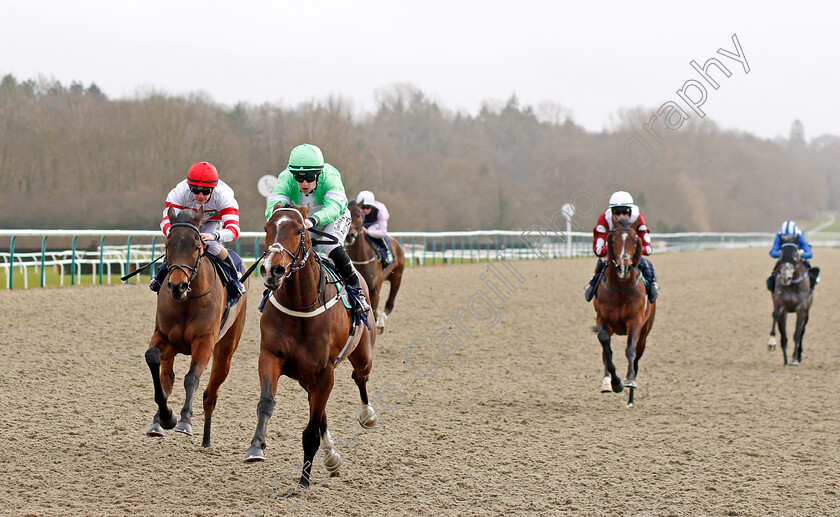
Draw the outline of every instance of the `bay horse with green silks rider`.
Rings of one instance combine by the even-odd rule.
[[[255,433],[245,457],[248,462],[264,460],[265,438],[268,421],[274,410],[278,379],[282,375],[295,379],[307,392],[309,403],[309,419],[302,436],[304,464],[299,486],[309,488],[313,459],[320,448],[324,454],[323,465],[329,473],[340,468],[341,459],[335,448],[327,426],[326,405],[334,383],[334,369],[346,358],[350,362],[363,406],[355,413],[362,428],[370,429],[377,426],[377,413],[368,400],[367,383],[372,366],[372,353],[376,335],[363,322],[355,326],[352,311],[340,301],[339,290],[344,288],[328,273],[323,259],[314,252],[310,232],[334,239],[329,235],[305,227],[305,220],[309,212],[309,206],[285,208],[277,204],[265,226],[265,259],[261,269],[265,286],[270,290],[260,321],[261,334],[259,364],[260,400],[257,407],[258,420]],[[367,285],[360,277],[360,288],[367,296]],[[372,309],[364,313],[372,323]]]

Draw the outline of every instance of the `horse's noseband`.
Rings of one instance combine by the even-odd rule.
[[[305,248],[305,238],[301,235],[299,247],[294,254],[287,249],[279,242],[275,242],[268,246],[265,261],[270,263],[274,253],[286,254],[290,257],[291,261],[284,269],[284,278],[287,278],[304,267],[313,247]]]

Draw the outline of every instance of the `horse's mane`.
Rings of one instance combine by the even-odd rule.
[[[798,247],[795,243],[787,242],[781,246],[780,255],[780,260],[783,262],[788,262],[792,263],[796,261],[797,253],[798,255]]]

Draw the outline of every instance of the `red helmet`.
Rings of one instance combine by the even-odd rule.
[[[188,184],[195,186],[216,188],[219,179],[219,175],[214,165],[213,165],[208,162],[196,162],[190,168],[187,176]]]

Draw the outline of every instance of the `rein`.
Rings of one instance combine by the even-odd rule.
[[[376,252],[369,245],[368,247],[373,255],[368,259],[363,261],[359,261],[351,260],[352,263],[356,265],[364,265],[369,264],[377,260]],[[357,242],[361,238],[364,242],[364,230],[358,230],[354,237],[354,241],[349,245],[351,246]],[[363,247],[362,243],[358,245]]]

